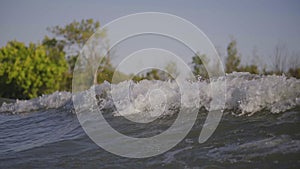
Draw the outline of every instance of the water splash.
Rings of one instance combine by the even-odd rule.
[[[187,82],[185,84],[188,89],[191,86],[197,85],[199,89],[200,99],[200,106],[210,111],[211,96],[210,83],[226,82],[226,105],[225,109],[232,112],[237,115],[246,115],[250,116],[261,111],[266,110],[272,113],[280,113],[300,105],[300,80],[293,78],[288,78],[285,76],[267,75],[269,76],[255,75],[247,73],[235,73],[237,72],[215,79],[211,79],[211,82],[207,81]],[[118,84],[111,84],[106,82],[99,85],[93,86],[88,90],[81,93],[87,99],[91,99],[91,90],[95,91],[100,109],[111,109],[114,116],[128,114],[132,114],[147,113],[153,116],[171,115],[177,112],[180,108],[180,99],[182,99],[185,107],[189,107],[193,106],[193,98],[194,92],[192,91],[181,97],[179,88],[175,82],[155,81],[144,80],[138,83],[130,81],[125,81]],[[55,109],[61,107],[65,107],[68,109],[73,109],[71,100],[72,94],[68,92],[56,92],[50,95],[46,95],[30,100],[18,100],[14,103],[3,103],[0,109],[0,113],[20,113],[31,112],[43,109]],[[150,89],[158,89],[163,92],[164,99],[159,95],[149,94]],[[111,92],[118,92],[118,97],[113,100],[111,96]],[[130,97],[124,94],[128,89],[129,85],[131,89]],[[164,107],[164,113],[157,111],[159,107]],[[111,91],[111,85],[118,90]],[[118,112],[115,108],[116,103],[118,106]]]

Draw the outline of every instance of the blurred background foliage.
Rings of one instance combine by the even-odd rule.
[[[49,94],[56,91],[71,91],[72,87],[72,79],[74,67],[81,50],[85,43],[94,33],[100,27],[100,23],[91,19],[75,21],[63,26],[50,27],[46,29],[55,36],[51,38],[46,35],[41,43],[30,43],[28,46],[21,42],[15,41],[8,42],[6,46],[0,48],[0,97],[17,99],[30,99],[45,94]],[[249,72],[253,74],[274,74],[300,78],[299,56],[293,57],[297,59],[292,60],[286,55],[285,48],[281,45],[275,46],[274,55],[270,58],[273,62],[273,69],[267,71],[264,65],[260,70],[257,62],[250,65],[241,65],[241,54],[238,52],[236,40],[231,40],[228,45],[227,50],[227,56],[223,56],[226,73],[237,72]],[[101,61],[98,70],[91,79],[94,84],[106,81],[111,82],[115,69],[111,64],[109,46],[105,31],[103,31],[97,35],[103,39],[106,45],[107,53],[106,59]],[[137,75],[127,75],[121,72],[116,72],[115,75],[118,79],[125,80],[131,78],[137,82],[144,79],[153,80],[175,80],[169,73],[153,69],[143,74]],[[204,54],[196,53],[191,62],[190,65],[193,70],[193,74],[198,78],[205,79],[209,79],[204,63],[210,63],[209,58]],[[178,74],[175,63],[170,63],[166,66],[166,70],[172,74]],[[89,61],[94,63],[94,60]]]

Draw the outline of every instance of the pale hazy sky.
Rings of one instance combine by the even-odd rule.
[[[16,40],[26,42],[36,42],[41,41],[44,36],[49,34],[45,29],[50,26],[64,25],[74,20],[93,18],[100,21],[101,26],[119,17],[130,14],[140,12],[161,12],[173,14],[188,20],[200,28],[210,39],[217,48],[224,54],[231,37],[232,36],[237,40],[239,49],[245,59],[252,54],[253,48],[257,48],[258,54],[266,58],[272,54],[275,46],[279,42],[286,44],[290,52],[300,53],[300,1],[294,0],[250,0],[246,1],[234,0],[214,1],[216,0],[198,1],[161,0],[141,1],[140,0],[126,1],[121,0],[115,1],[108,1],[86,0],[85,1],[73,0],[60,1],[56,0],[29,0],[25,1],[19,0],[2,0],[0,3],[0,46],[4,46],[9,40]]]

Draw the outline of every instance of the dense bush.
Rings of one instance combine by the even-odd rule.
[[[15,41],[11,41],[4,47],[0,48],[0,96],[8,98],[17,98],[24,99],[33,98],[43,94],[48,94],[60,89],[60,85],[64,78],[64,74],[67,70],[67,64],[63,53],[55,53],[55,58],[53,54],[54,51],[42,45],[29,44],[28,46],[20,42]]]

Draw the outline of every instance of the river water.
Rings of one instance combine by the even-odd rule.
[[[201,94],[201,106],[196,121],[189,133],[180,143],[165,153],[152,157],[135,159],[118,156],[103,149],[92,141],[82,128],[78,120],[71,98],[71,93],[65,92],[58,92],[28,101],[17,101],[13,103],[6,103],[1,106],[0,111],[0,168],[300,168],[300,106],[299,102],[300,92],[300,80],[278,76],[261,76],[237,75],[229,76],[227,80],[227,90],[226,107],[220,123],[213,135],[204,143],[200,144],[198,138],[208,112],[206,108],[209,101],[205,93]],[[168,111],[149,124],[130,123],[117,113],[111,105],[111,101],[107,95],[100,94],[103,99],[98,104],[106,119],[115,130],[127,135],[137,137],[149,137],[162,132],[170,127],[177,117],[176,105],[172,109],[168,106]],[[153,85],[165,86],[171,84],[146,81],[136,85],[136,98]],[[107,83],[95,87],[99,88],[98,94],[106,90]],[[208,82],[197,82],[203,92]],[[168,104],[173,104],[174,96],[170,96]],[[92,118],[86,123],[95,123]],[[113,139],[110,144],[114,144]],[[187,114],[190,112],[182,112]]]

